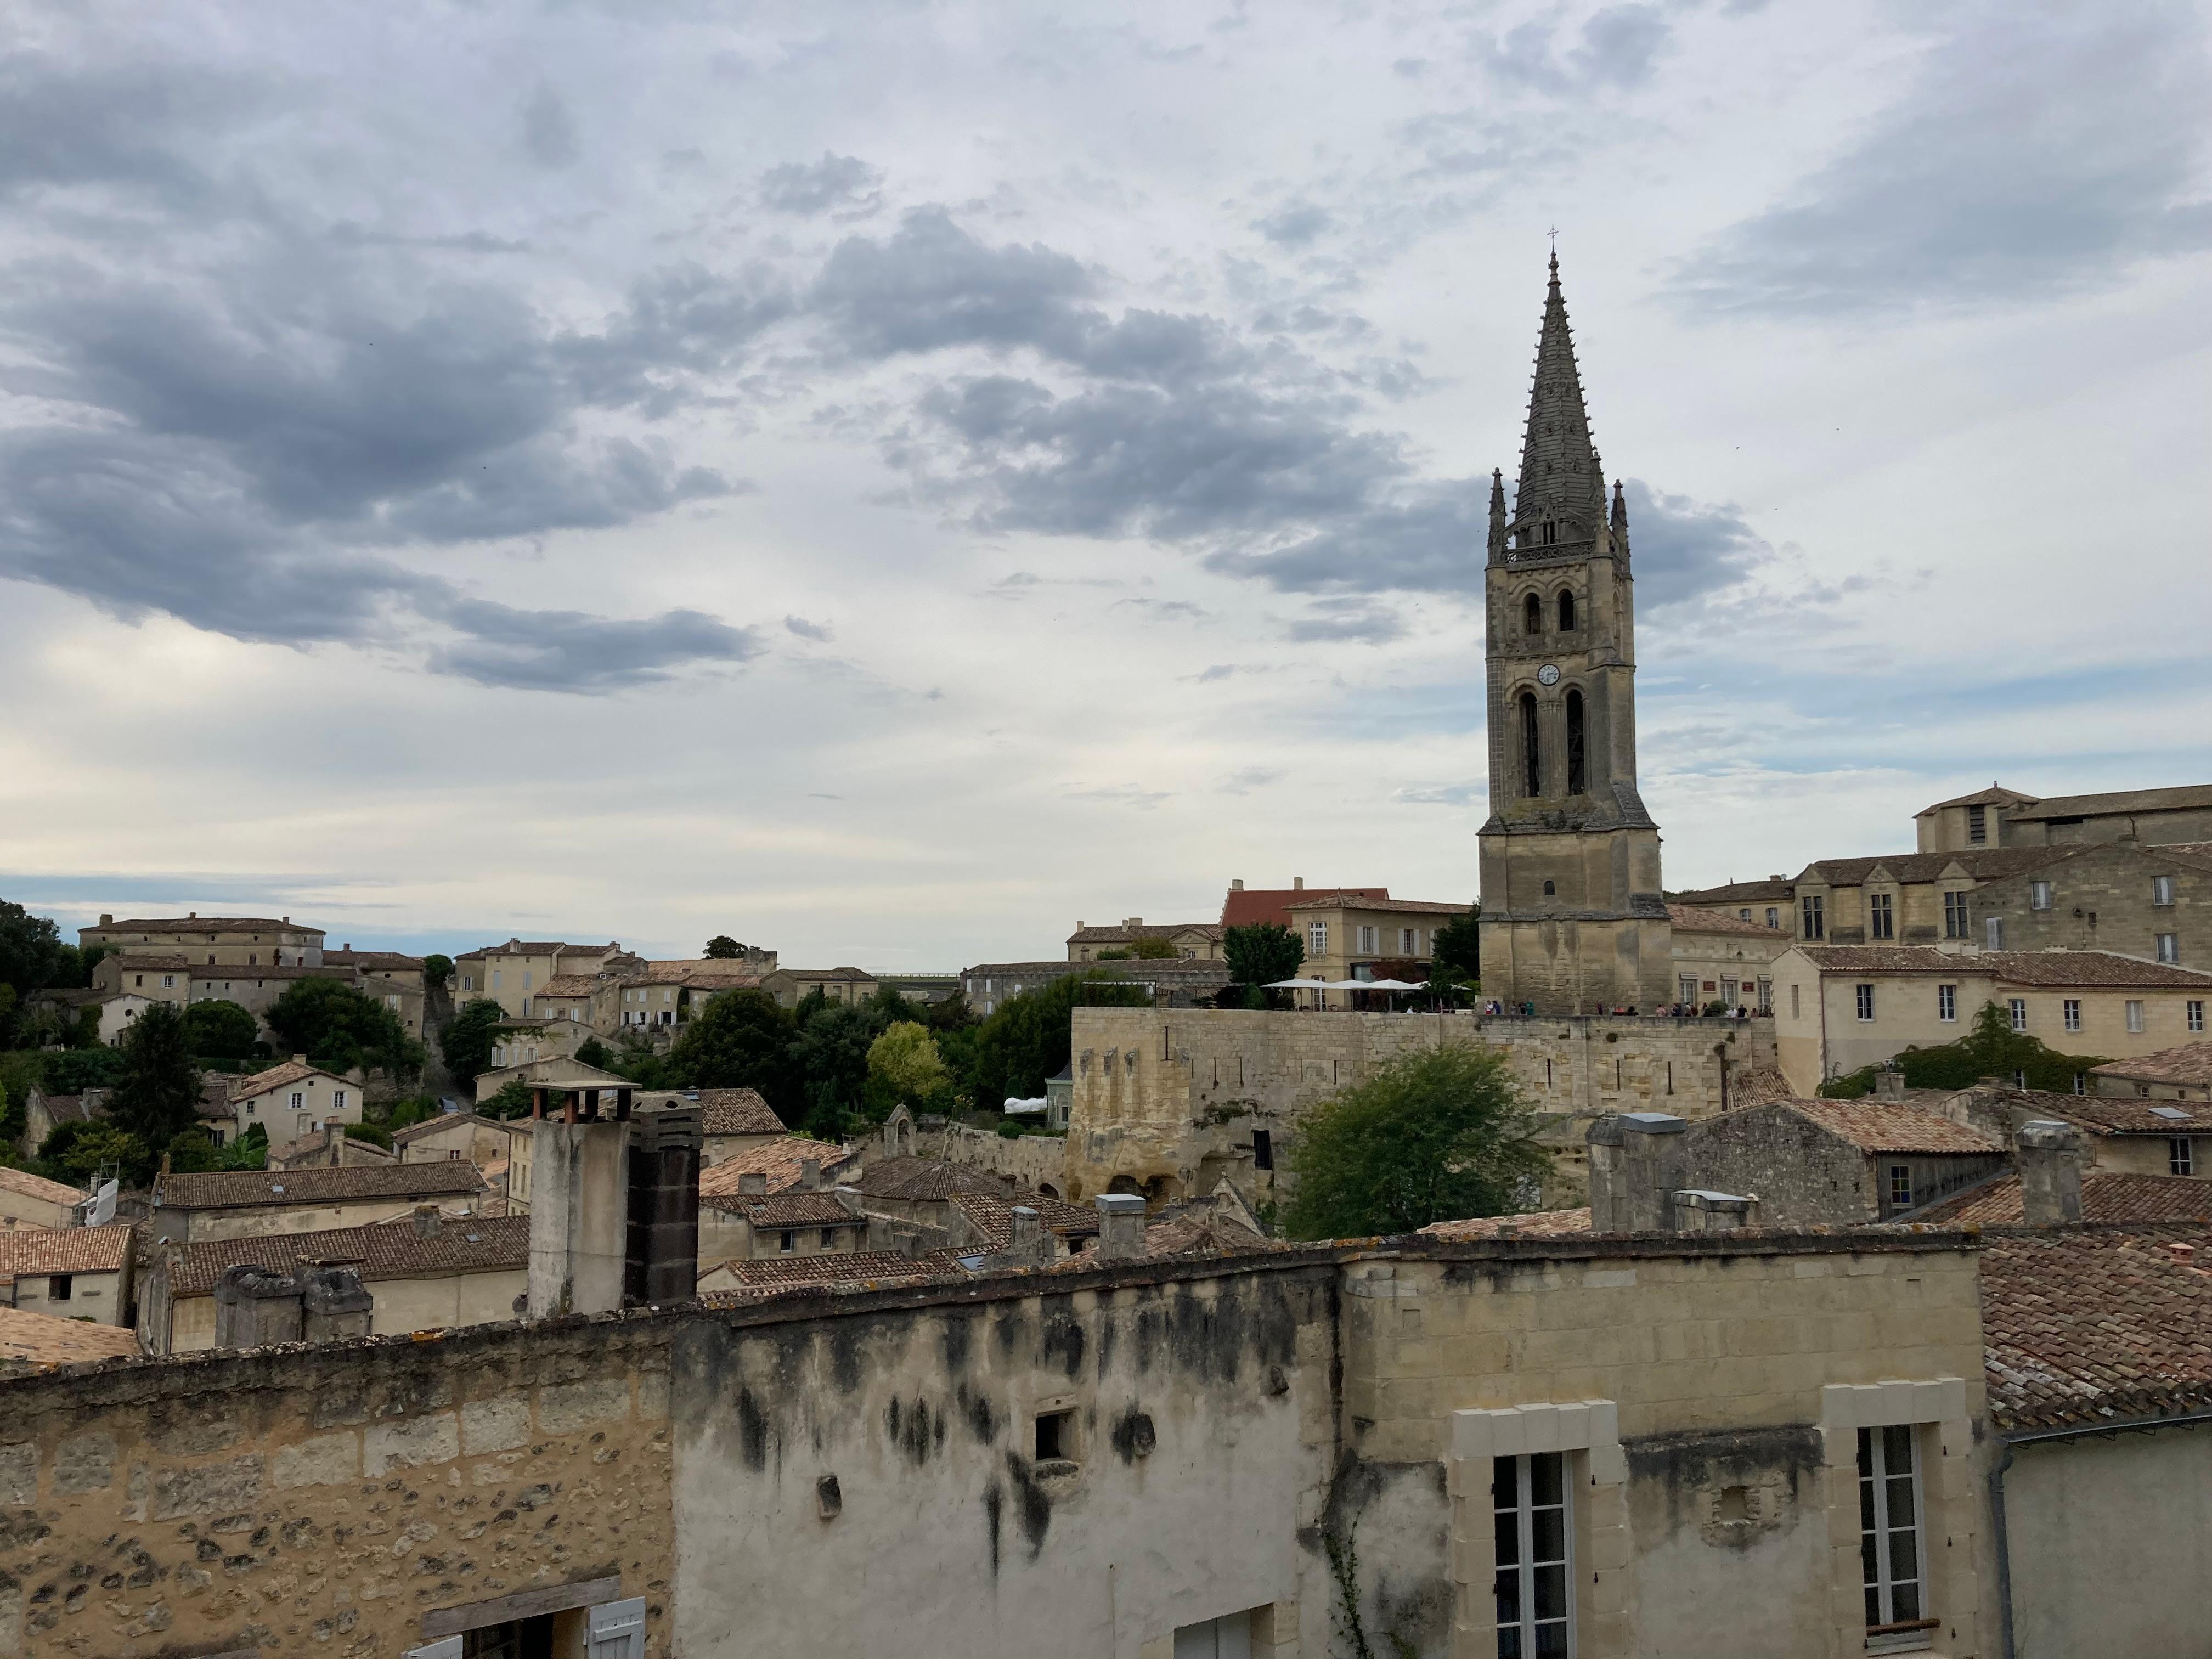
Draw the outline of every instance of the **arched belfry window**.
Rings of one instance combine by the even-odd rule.
[[[1577,627],[1577,612],[1574,597],[1571,592],[1561,591],[1558,599],[1559,629],[1562,632],[1573,631]]]
[[[1527,596],[1524,605],[1524,631],[1531,635],[1541,633],[1543,625],[1543,609],[1540,599],[1537,594],[1531,593]]]
[[[1587,793],[1584,699],[1580,691],[1570,690],[1565,699],[1566,750],[1568,775],[1567,793],[1571,795],[1582,795]]]
[[[1541,792],[1540,745],[1536,699],[1532,693],[1524,692],[1519,699],[1522,760],[1522,794],[1526,797],[1537,797]]]
[[[1541,543],[1547,545],[1556,544],[1558,538],[1558,526],[1555,521],[1546,520],[1541,526],[1540,533]]]

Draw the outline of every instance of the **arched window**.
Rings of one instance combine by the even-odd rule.
[[[1552,880],[1546,880],[1543,884],[1543,895],[1548,897],[1556,896],[1556,883]]]
[[[1563,591],[1559,594],[1558,604],[1559,628],[1561,632],[1572,632],[1577,628],[1577,617],[1575,600],[1571,592]]]
[[[1531,635],[1541,634],[1543,626],[1543,608],[1540,597],[1534,592],[1527,596],[1524,605],[1524,631]]]
[[[1541,543],[1547,545],[1556,544],[1558,538],[1558,526],[1556,522],[1547,520],[1541,526]]]
[[[1541,791],[1540,751],[1536,699],[1533,694],[1524,692],[1520,699],[1522,754],[1523,796],[1536,797]]]
[[[1584,699],[1579,690],[1570,690],[1565,700],[1567,767],[1568,770],[1567,793],[1571,795],[1582,795],[1587,793]]]

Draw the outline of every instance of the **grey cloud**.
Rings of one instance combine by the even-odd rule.
[[[40,52],[17,52],[0,59],[0,195],[41,187],[61,188],[100,185],[156,193],[181,205],[203,202],[213,188],[203,167],[180,154],[183,145],[234,127],[272,106],[276,96],[268,83],[242,75],[169,64],[83,68],[68,65]]]
[[[1686,496],[1657,494],[1641,480],[1630,479],[1625,485],[1638,604],[1648,610],[1698,599],[1733,586],[1774,555],[1772,548],[1756,534],[1734,506],[1701,504]]]
[[[1404,620],[1397,612],[1368,601],[1330,599],[1315,601],[1304,616],[1294,621],[1287,630],[1287,637],[1294,641],[1335,641],[1382,644],[1401,637],[1407,632]]]
[[[523,149],[535,164],[549,170],[572,166],[580,156],[580,147],[574,113],[565,99],[550,84],[540,84],[523,107],[520,118]]]
[[[1486,783],[1472,781],[1449,785],[1407,786],[1395,792],[1395,799],[1412,805],[1435,805],[1462,806],[1487,799]]]
[[[1285,248],[1297,249],[1310,246],[1333,222],[1332,216],[1325,208],[1309,202],[1293,203],[1255,222],[1254,227],[1270,241]]]
[[[1556,95],[1601,88],[1627,90],[1649,82],[1658,56],[1671,41],[1672,26],[1657,6],[1629,4],[1603,8],[1585,21],[1577,43],[1560,52],[1553,24],[1531,21],[1512,29],[1489,50],[1489,64],[1494,76],[1501,81]]]
[[[525,611],[483,600],[457,599],[442,607],[441,615],[468,636],[464,641],[431,652],[432,670],[498,687],[590,694],[666,679],[672,667],[696,662],[744,662],[765,649],[755,630],[735,628],[693,610],[673,610],[645,620],[610,619],[572,611]]]
[[[1348,495],[1318,528],[1275,549],[1224,546],[1207,554],[1204,562],[1219,574],[1259,580],[1280,591],[1319,593],[1371,592],[1395,590],[1480,594],[1486,557],[1488,481],[1462,480],[1413,487],[1395,494],[1372,486]],[[1387,474],[1370,481],[1373,486],[1389,486],[1396,481]]]
[[[854,235],[837,245],[808,296],[810,308],[828,323],[848,351],[864,358],[925,353],[956,345],[1034,346],[1065,357],[1073,354],[1097,314],[1078,302],[1092,295],[1095,278],[1079,261],[1040,246],[988,247],[955,224],[942,208],[908,212],[896,234],[880,240]]]
[[[1103,804],[1133,807],[1140,810],[1151,811],[1173,797],[1170,792],[1149,791],[1134,785],[1123,785],[1065,792],[1067,799],[1094,801]]]
[[[1279,769],[1253,767],[1243,769],[1231,775],[1218,788],[1218,793],[1237,795],[1243,795],[1276,781],[1285,775]]]
[[[763,205],[777,212],[811,216],[836,210],[841,217],[860,216],[875,211],[881,204],[882,172],[857,158],[825,152],[818,162],[786,164],[768,169],[760,177],[760,196]]]
[[[817,642],[829,642],[834,635],[829,624],[815,623],[795,615],[784,617],[784,626],[789,633],[798,637]]]
[[[1683,307],[1712,313],[1849,313],[1875,308],[2038,299],[2116,280],[2131,261],[2212,246],[2212,207],[2202,183],[2209,130],[2202,112],[2205,31],[2201,12],[2175,3],[2118,7],[2025,7],[1984,3],[1926,49],[1904,89],[1857,143],[1803,181],[1790,200],[1733,227],[1676,270],[1670,287]]]

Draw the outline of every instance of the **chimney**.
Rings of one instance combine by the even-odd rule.
[[[822,1166],[819,1158],[801,1158],[799,1168],[799,1188],[805,1191],[817,1191],[822,1186]]]
[[[1593,1233],[1672,1231],[1676,1220],[1674,1194],[1686,1186],[1682,1144],[1677,1138],[1686,1127],[1685,1119],[1662,1113],[1640,1112],[1603,1116],[1592,1125],[1587,1135]]]
[[[1244,891],[1244,881],[1241,878],[1232,878],[1229,884],[1231,891]]]
[[[2069,1122],[2035,1119],[2021,1124],[2014,1138],[2025,1222],[2031,1226],[2051,1226],[2080,1222],[2082,1218],[2080,1155],[2083,1143],[2080,1131]]]
[[[1007,1248],[999,1258],[1006,1266],[1048,1267],[1051,1259],[1051,1241],[1042,1229],[1040,1213],[1032,1206],[1017,1206],[1010,1207],[1011,1235]]]
[[[1143,927],[1143,920],[1140,916],[1125,917],[1122,925],[1123,928],[1132,929]]]
[[[342,950],[346,952],[352,952],[353,947],[349,941],[343,944]]]
[[[1878,1097],[1888,1101],[1901,1102],[1905,1099],[1905,1086],[1901,1070],[1885,1067],[1876,1073],[1875,1081]]]
[[[1098,1195],[1094,1202],[1100,1221],[1100,1235],[1095,1255],[1101,1260],[1125,1260],[1139,1258],[1145,1254],[1146,1203],[1142,1197],[1133,1194],[1106,1194]]]
[[[623,1305],[629,1212],[628,1122],[599,1121],[595,1108],[579,1107],[576,1121],[568,1121],[567,1109],[549,1105],[549,1115],[534,1121],[527,1310],[532,1319],[617,1310]]]
[[[187,920],[197,920],[197,912],[188,912]]]
[[[112,913],[102,913],[100,917],[100,925],[103,927],[112,926],[113,920]]]
[[[304,1065],[307,1061],[306,1054],[302,1053],[295,1053],[291,1057],[291,1062],[295,1065]]]
[[[1293,881],[1293,889],[1297,890],[1303,890],[1304,884],[1304,880],[1303,877],[1294,877]]]
[[[742,1171],[738,1177],[738,1192],[741,1196],[765,1196],[767,1192],[767,1176],[763,1171]]]
[[[435,1205],[421,1205],[413,1209],[411,1217],[415,1236],[420,1238],[434,1238],[440,1237],[442,1230],[442,1219],[440,1210]]]
[[[628,1123],[628,1222],[622,1305],[629,1307],[691,1300],[696,1293],[698,1244],[697,1200],[703,1134],[701,1112],[695,1108],[677,1108],[647,1114]]]
[[[1730,1231],[1753,1224],[1757,1205],[1754,1198],[1697,1189],[1683,1189],[1672,1194],[1671,1231],[1687,1233]]]
[[[216,1322],[216,1346],[245,1348],[302,1340],[302,1303],[299,1286],[291,1273],[275,1272],[255,1264],[240,1263],[226,1269],[215,1287]]]
[[[2195,1247],[2190,1243],[2179,1242],[2169,1242],[2168,1249],[2172,1259],[2175,1265],[2185,1267],[2194,1267]]]
[[[362,1280],[357,1262],[324,1260],[301,1262],[298,1272],[302,1303],[302,1337],[307,1341],[330,1341],[366,1337],[373,1334],[374,1297]]]

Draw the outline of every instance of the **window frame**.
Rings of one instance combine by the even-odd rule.
[[[1938,1023],[1955,1023],[1957,1018],[1957,986],[1954,984],[1938,984]]]
[[[2193,1138],[2185,1135],[2168,1137],[2169,1161],[2169,1173],[2173,1176],[2186,1176],[2194,1175]]]
[[[1808,895],[1801,896],[1801,936],[1808,940],[1825,939],[1825,909],[1823,896],[1819,895]]]
[[[2191,999],[2185,1002],[2185,1029],[2191,1033],[2203,1033],[2205,1029],[2205,1000],[2202,999]]]
[[[2173,878],[2170,875],[2154,875],[2152,878],[2152,905],[2155,908],[2170,908],[2174,904]]]
[[[1854,986],[1856,1018],[1859,1023],[1873,1023],[1876,1018],[1875,1008],[1875,985],[1871,982],[1858,982]]]
[[[1893,940],[1895,934],[1894,895],[1886,892],[1877,892],[1868,895],[1869,912],[1869,935],[1870,939]]]
[[[1927,1518],[1920,1426],[1906,1424],[1858,1428],[1856,1466],[1860,1525],[1863,1607],[1869,1652],[1899,1651],[1931,1645],[1933,1631],[1941,1623],[1928,1617]],[[1895,1534],[1907,1531],[1911,1534],[1912,1557],[1910,1577],[1897,1572]],[[1897,1525],[1893,1507],[1898,1480],[1903,1480],[1911,1515],[1905,1527]],[[1893,1436],[1902,1439],[1908,1466],[1901,1475],[1889,1469]],[[1899,1620],[1897,1591],[1908,1583],[1911,1588],[1911,1610]]]
[[[1911,1166],[1905,1164],[1891,1163],[1887,1166],[1885,1188],[1889,1209],[1893,1212],[1911,1209],[1913,1206],[1913,1184]]]
[[[1491,1497],[1494,1539],[1492,1598],[1494,1636],[1500,1653],[1504,1652],[1504,1632],[1513,1632],[1520,1655],[1534,1656],[1540,1629],[1557,1626],[1564,1632],[1565,1659],[1572,1659],[1577,1651],[1574,1492],[1577,1485],[1568,1451],[1509,1454],[1493,1457]],[[1557,1616],[1539,1616],[1536,1593],[1536,1573],[1558,1568],[1560,1583],[1560,1611]],[[1559,1555],[1540,1560],[1536,1559],[1536,1520],[1540,1512],[1559,1514]],[[1537,1466],[1547,1460],[1557,1468],[1557,1503],[1535,1502]],[[1513,1574],[1516,1617],[1506,1620],[1498,1584],[1509,1572]],[[1508,1466],[1512,1468],[1513,1494],[1510,1505],[1499,1503],[1500,1478]],[[1509,1522],[1512,1543],[1512,1560],[1504,1559]]]
[[[2124,1006],[2126,1030],[2130,1034],[2142,1034],[2146,1029],[2145,1002],[2142,1000],[2126,1000]]]
[[[2158,962],[2170,965],[2179,965],[2179,933],[2161,933],[2154,935],[2154,957]]]
[[[1967,836],[1971,845],[1985,845],[1988,840],[1987,807],[1981,805],[1974,805],[1967,807]]]
[[[2081,1000],[2076,997],[2062,1000],[2062,1028],[2068,1032],[2079,1032],[2081,1029]]]
[[[2030,908],[2035,911],[2049,911],[2052,907],[2052,887],[2049,880],[2037,879],[2028,883]]]
[[[2015,997],[2008,1000],[2008,1012],[2010,1030],[2015,1033],[2026,1033],[2028,1029],[2028,1006],[2026,998]]]

